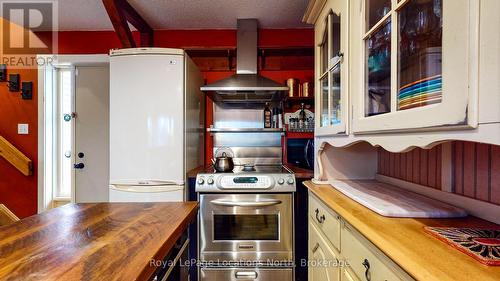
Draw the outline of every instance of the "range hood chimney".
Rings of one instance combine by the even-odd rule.
[[[237,19],[237,73],[230,77],[199,88],[210,95],[214,101],[226,105],[232,105],[236,107],[243,105],[249,107],[267,102],[283,100],[284,91],[288,91],[289,88],[257,74],[257,57],[258,51],[257,47],[258,37],[258,23],[256,19]]]

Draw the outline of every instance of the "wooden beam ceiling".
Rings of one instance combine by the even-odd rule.
[[[122,48],[133,48],[137,46],[136,42],[135,42],[128,24],[129,23],[135,27],[140,33],[140,46],[145,47],[149,47],[153,46],[153,30],[149,25],[133,7],[125,0],[102,0],[114,28],[122,44]]]

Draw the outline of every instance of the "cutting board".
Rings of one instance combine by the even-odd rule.
[[[350,181],[332,181],[330,184],[336,189],[353,200],[375,212],[383,216],[390,217],[423,218],[446,218],[463,217],[467,215],[466,211],[462,209],[442,202],[401,188],[372,180],[352,180]]]

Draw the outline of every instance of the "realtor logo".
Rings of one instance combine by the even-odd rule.
[[[1,34],[0,64],[5,64],[9,67],[18,68],[36,68],[38,65],[46,63],[41,61],[37,62],[37,54],[53,54],[57,53],[57,4],[56,0],[18,0],[0,1],[1,25]]]

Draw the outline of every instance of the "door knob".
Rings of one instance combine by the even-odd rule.
[[[85,167],[84,163],[76,163],[75,165],[74,163],[74,168],[77,169],[83,169]]]

